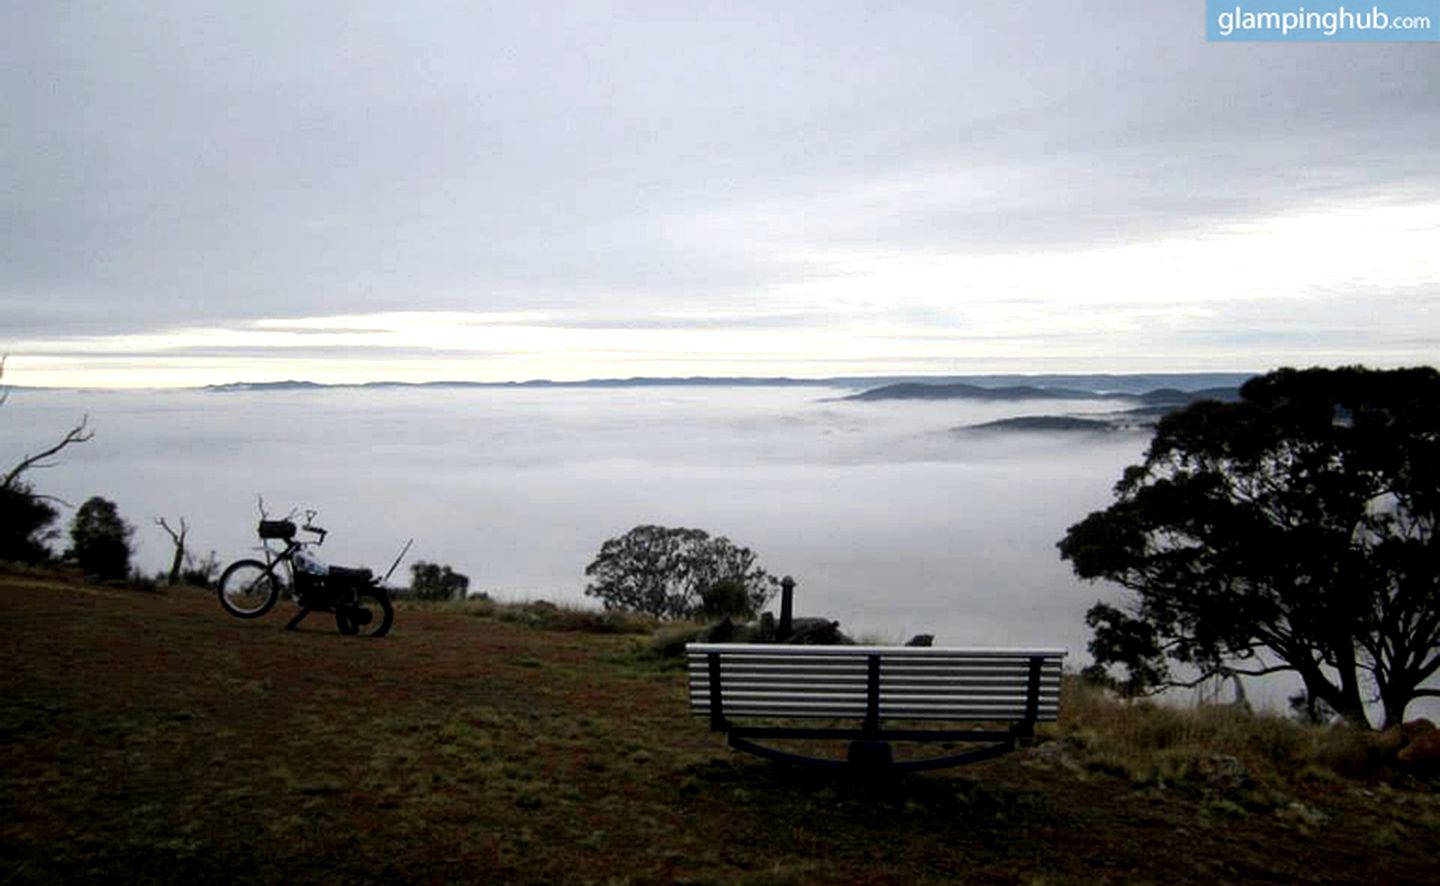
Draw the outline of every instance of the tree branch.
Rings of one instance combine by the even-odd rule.
[[[0,480],[0,488],[9,489],[15,485],[25,471],[35,468],[50,467],[45,461],[70,445],[89,441],[94,435],[94,431],[88,428],[88,415],[86,415],[80,424],[70,429],[61,440],[47,449],[35,455],[26,457]]]
[[[1230,674],[1256,677],[1265,676],[1277,673],[1292,672],[1296,670],[1293,666],[1287,664],[1268,666],[1260,669],[1252,670],[1233,668],[1228,668],[1224,669],[1224,674]],[[1217,671],[1217,674],[1222,672]]]
[[[168,533],[175,544],[183,546],[188,530],[188,526],[184,517],[180,518],[179,527],[178,532],[168,524],[164,517],[155,518],[154,522]]]

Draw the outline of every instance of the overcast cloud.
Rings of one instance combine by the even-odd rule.
[[[0,3],[0,347],[12,355],[7,379],[20,384],[180,384],[299,376],[327,380],[721,374],[1211,369],[1257,370],[1281,363],[1429,363],[1440,350],[1440,92],[1440,44],[1206,44],[1203,2],[948,3],[413,3]]]

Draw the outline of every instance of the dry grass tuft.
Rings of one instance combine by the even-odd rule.
[[[1175,706],[1148,700],[1126,702],[1079,678],[1066,678],[1061,714],[1052,734],[1069,746],[1094,769],[1126,776],[1136,783],[1216,786],[1228,782],[1273,786],[1299,781],[1337,782],[1341,780],[1386,781],[1397,777],[1383,748],[1383,735],[1363,732],[1346,726],[1313,726],[1271,713],[1255,713],[1230,705]]]
[[[484,596],[476,596],[460,601],[429,601],[397,600],[397,607],[433,612],[457,614],[546,630],[607,634],[645,634],[653,632],[659,624],[655,619],[633,613],[607,611],[569,604],[557,604],[542,600],[503,602]]]

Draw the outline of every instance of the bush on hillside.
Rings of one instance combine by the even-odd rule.
[[[70,527],[71,546],[68,555],[86,574],[104,580],[123,580],[129,576],[131,551],[130,540],[134,529],[121,519],[116,504],[97,495],[83,503],[74,516]]]
[[[51,527],[59,513],[49,502],[38,496],[26,484],[18,483],[0,488],[0,560],[32,564],[45,562],[51,555],[48,543],[59,534]]]
[[[463,600],[467,596],[470,580],[468,576],[455,571],[447,564],[443,565],[422,561],[418,561],[411,566],[411,583],[408,595],[414,599],[425,600]]]

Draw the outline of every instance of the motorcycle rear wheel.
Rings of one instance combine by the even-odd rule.
[[[335,609],[337,627],[342,634],[354,636],[382,637],[387,634],[393,622],[393,608],[387,593],[371,588],[367,588],[356,592],[337,602]]]

